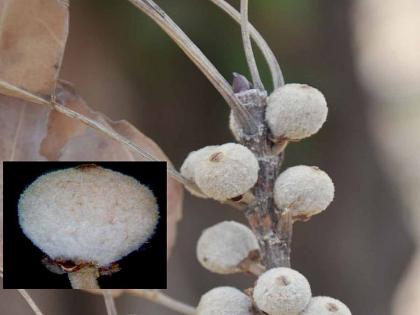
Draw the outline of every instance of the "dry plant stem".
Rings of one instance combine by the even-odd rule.
[[[258,276],[262,274],[266,269],[265,268],[262,264],[258,263],[254,263],[249,265],[247,271],[252,274],[256,276]]]
[[[43,314],[34,301],[29,294],[25,289],[18,289],[16,290],[20,293],[27,303],[31,308],[36,315],[43,315]],[[3,269],[0,265],[0,277],[3,278]]]
[[[122,290],[109,290],[112,295],[114,293],[114,298],[118,297],[122,294],[125,293],[141,298],[146,299],[154,303],[162,305],[169,309],[173,310],[182,314],[191,315],[196,314],[195,308],[191,306],[176,300],[172,298],[157,290],[145,289],[120,289]],[[95,294],[102,295],[104,290],[96,289],[88,289],[83,291]],[[113,291],[119,291],[116,293]]]
[[[153,302],[164,306],[172,310],[182,314],[189,315],[195,315],[197,310],[193,307],[184,303],[178,301],[168,296],[161,292],[156,290],[140,289],[128,289],[124,291],[132,295],[146,299]]]
[[[50,105],[49,101],[46,100],[25,90],[19,88],[4,81],[0,80],[0,94],[3,94],[9,96],[14,97],[30,102],[43,105]]]
[[[284,78],[279,64],[277,59],[272,51],[264,39],[251,23],[249,25],[249,30],[251,37],[255,42],[261,51],[270,69],[271,75],[272,75],[273,83],[275,89],[283,85],[284,85]],[[239,24],[241,23],[241,14],[232,6],[224,0],[209,0],[221,9],[226,13]]]
[[[263,263],[267,269],[281,266],[286,267],[290,267],[290,251],[292,231],[292,219],[290,213],[276,208],[273,198],[273,188],[275,180],[279,173],[284,154],[276,155],[273,151],[265,120],[266,92],[253,89],[236,94],[243,106],[247,108],[250,113],[259,124],[258,133],[253,133],[242,125],[241,143],[246,146],[257,156],[260,166],[259,178],[252,190],[256,200],[244,211],[250,225],[257,237],[262,253]]]
[[[98,273],[97,269],[93,268],[84,268],[78,271],[68,273],[68,275],[71,285],[73,289],[98,289],[100,288],[97,282]]]
[[[177,25],[156,3],[151,0],[128,0],[147,15],[164,30],[184,52],[191,60],[203,73],[219,92],[229,105],[233,112],[235,112],[239,121],[250,128],[255,130],[256,125],[252,118],[243,107],[241,107],[230,85],[201,51]]]
[[[39,315],[43,315],[43,314],[34,301],[31,297],[26,290],[22,289],[18,289],[19,294],[20,293],[27,303],[31,308],[33,310],[34,314]]]
[[[285,139],[285,140],[280,141],[274,144],[273,147],[273,152],[276,154],[281,154],[286,148],[289,143],[289,141]]]
[[[107,289],[103,289],[102,292],[108,315],[118,315],[115,304],[114,298],[113,298],[111,290]]]
[[[62,113],[69,117],[76,119],[95,129],[100,131],[105,134],[123,144],[127,146],[143,158],[150,161],[159,161],[155,157],[132,142],[118,133],[110,129],[104,125],[81,114],[57,103],[53,103],[53,108],[57,111]],[[172,167],[173,166],[167,165],[167,170],[170,175],[179,182],[185,185],[190,182]]]
[[[254,87],[260,90],[265,90],[262,82],[260,76],[258,69],[253,51],[250,35],[248,17],[248,0],[241,0],[241,6],[240,4],[241,12],[241,27],[242,39],[246,58],[251,75]]]

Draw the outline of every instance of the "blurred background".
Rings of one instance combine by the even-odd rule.
[[[329,173],[336,185],[336,199],[327,211],[306,223],[296,223],[294,231],[292,266],[308,277],[315,295],[327,295],[343,300],[356,315],[420,315],[420,254],[416,252],[416,244],[420,242],[420,3],[416,0],[300,0],[259,0],[250,3],[250,19],[271,46],[281,65],[287,82],[307,83],[320,89],[328,100],[330,113],[327,122],[317,135],[287,148],[285,167],[299,164],[316,165]],[[103,112],[114,119],[126,119],[155,140],[178,167],[189,152],[203,146],[233,141],[228,128],[228,107],[214,88],[177,47],[155,24],[126,0],[71,0],[70,33],[61,77],[74,83],[79,92],[93,109]],[[195,257],[195,244],[203,229],[220,221],[232,219],[244,222],[243,216],[235,210],[211,201],[196,199],[187,194],[176,245],[168,263],[168,294],[195,306],[204,292],[216,286],[231,285],[244,289],[251,286],[255,279],[247,275],[221,276],[210,273],[201,267]],[[242,47],[239,27],[208,0],[161,0],[157,1],[196,43],[230,82],[233,71],[249,76]],[[47,314],[106,314],[102,298],[79,292],[60,290],[29,290],[41,309]],[[116,302],[120,314],[174,314],[159,306],[128,296],[121,296]],[[6,289],[0,296],[0,314],[31,314],[16,291]],[[257,59],[267,88],[271,87],[268,69],[258,52]],[[238,8],[239,0],[228,1]]]

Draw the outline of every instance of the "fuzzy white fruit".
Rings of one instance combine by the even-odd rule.
[[[195,182],[204,194],[216,200],[223,201],[239,196],[245,193],[254,186],[258,178],[259,164],[254,154],[249,149],[242,145],[234,143],[228,143],[220,146],[204,159],[199,161],[194,171]]]
[[[252,315],[252,302],[250,298],[246,295],[237,289],[232,287],[218,287],[209,291],[201,297],[199,304],[197,308],[197,315]]]
[[[332,201],[334,197],[334,184],[328,175],[317,167],[300,165],[288,168],[278,176],[275,182],[274,189],[274,199],[278,208],[292,210],[292,216],[296,219],[305,220],[314,215],[325,210]]]
[[[211,271],[216,273],[225,274],[240,272],[248,264],[255,262],[259,259],[259,247],[258,242],[254,234],[249,228],[242,224],[232,221],[224,221],[204,230],[198,241],[196,250],[198,259],[202,266]]]
[[[301,313],[308,304],[311,298],[311,288],[306,278],[298,272],[289,268],[280,267],[271,269],[262,274],[258,279],[253,292],[253,298],[258,308],[270,315],[297,315]]]
[[[351,311],[349,309],[345,304],[338,300],[330,297],[313,297],[310,302],[306,308],[300,315],[351,315]]]
[[[120,259],[124,256],[137,249],[151,237],[158,221],[158,208],[156,199],[150,190],[133,178],[111,170],[91,164],[52,172],[39,177],[22,193],[18,204],[19,222],[24,234],[38,247],[52,259],[69,260],[76,262],[88,262],[100,266],[106,266]]]
[[[188,179],[195,184],[195,170],[197,165],[200,161],[209,157],[218,147],[216,144],[211,146],[207,146],[198,150],[190,152],[180,169],[182,175]],[[186,189],[193,195],[203,198],[209,198],[204,194],[200,193],[196,188],[186,185]]]
[[[304,84],[287,84],[275,90],[267,99],[266,120],[273,135],[276,139],[300,140],[315,134],[321,128],[327,117],[328,109],[326,101],[323,95],[319,90]]]

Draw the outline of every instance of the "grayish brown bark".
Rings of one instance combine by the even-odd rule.
[[[242,105],[250,114],[257,124],[257,131],[249,129],[245,126],[241,126],[240,134],[240,142],[251,150],[256,156],[259,162],[260,168],[258,181],[252,190],[255,200],[244,211],[250,225],[257,237],[261,248],[263,259],[263,263],[267,269],[282,266],[290,267],[290,260],[292,229],[292,219],[290,213],[276,207],[273,198],[273,189],[275,180],[278,176],[282,161],[285,153],[276,154],[273,150],[273,144],[270,140],[269,133],[265,120],[266,99],[267,95],[265,91],[261,91],[256,89],[252,89],[239,92],[236,94]],[[247,79],[241,76],[236,76],[235,81]]]

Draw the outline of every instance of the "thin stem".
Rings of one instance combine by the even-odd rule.
[[[111,290],[107,289],[103,289],[102,292],[104,299],[108,315],[118,315],[115,304],[114,298],[113,298]]]
[[[26,290],[22,289],[18,289],[16,290],[20,293],[27,303],[31,308],[33,310],[34,314],[39,315],[43,315],[42,311],[40,310],[34,301]]]
[[[233,92],[231,86],[202,52],[166,13],[152,0],[128,0],[134,5],[147,15],[167,33],[170,37],[203,73],[219,92],[223,97],[232,110],[236,113],[241,123],[255,129],[256,125],[249,113],[243,108]]]
[[[71,285],[73,289],[98,289],[100,288],[97,281],[98,273],[97,269],[95,268],[84,268],[78,271],[68,273],[68,275]]]
[[[125,291],[125,289],[109,289],[109,290],[111,294],[114,299],[122,295]],[[83,289],[83,291],[93,294],[98,295],[103,295],[103,289]]]
[[[273,154],[280,155],[286,148],[289,143],[289,140],[283,139],[285,140],[281,140],[275,143],[272,148]]]
[[[253,263],[248,266],[248,270],[247,271],[252,274],[256,276],[258,276],[262,274],[266,269],[265,268],[262,264],[258,263]]]
[[[277,59],[265,40],[252,24],[249,24],[249,28],[250,34],[252,38],[255,42],[261,51],[266,60],[271,72],[273,83],[275,89],[283,85],[284,85],[284,78],[279,64]],[[232,6],[224,0],[209,0],[214,4],[224,11],[226,13],[233,19],[240,24],[241,20],[241,14]]]
[[[24,289],[18,289],[16,290],[20,293],[27,303],[31,308],[36,315],[43,315],[42,311],[39,309],[35,302],[31,297],[28,292]],[[0,277],[3,278],[3,268],[4,267],[0,266]]]
[[[291,247],[293,231],[293,219],[291,211],[287,209],[282,209],[281,216],[280,214],[278,225],[279,237],[280,241],[281,253],[279,260],[281,266],[290,267],[291,265],[291,258],[290,260],[291,252]]]
[[[265,90],[262,82],[260,76],[256,62],[252,47],[250,36],[248,17],[248,0],[241,0],[241,27],[242,39],[246,58],[251,75],[254,87],[260,90]]]
[[[101,123],[85,116],[62,105],[57,103],[53,103],[53,108],[57,111],[71,118],[76,119],[93,128],[101,132],[123,144],[127,146],[143,158],[150,161],[159,161],[158,159],[140,147],[118,133],[110,129]],[[172,166],[168,165],[167,168],[167,172],[175,179],[179,182],[185,185],[189,184],[189,180],[184,177],[177,171]]]
[[[155,290],[139,289],[127,289],[126,292],[132,295],[146,299],[158,304],[162,305],[172,310],[182,314],[189,315],[196,315],[196,309],[192,306],[176,300],[159,291]]]
[[[4,81],[0,80],[0,94],[2,94],[13,97],[16,97],[23,100],[34,103],[45,105],[50,105],[50,102],[42,98],[27,91],[10,84]]]

